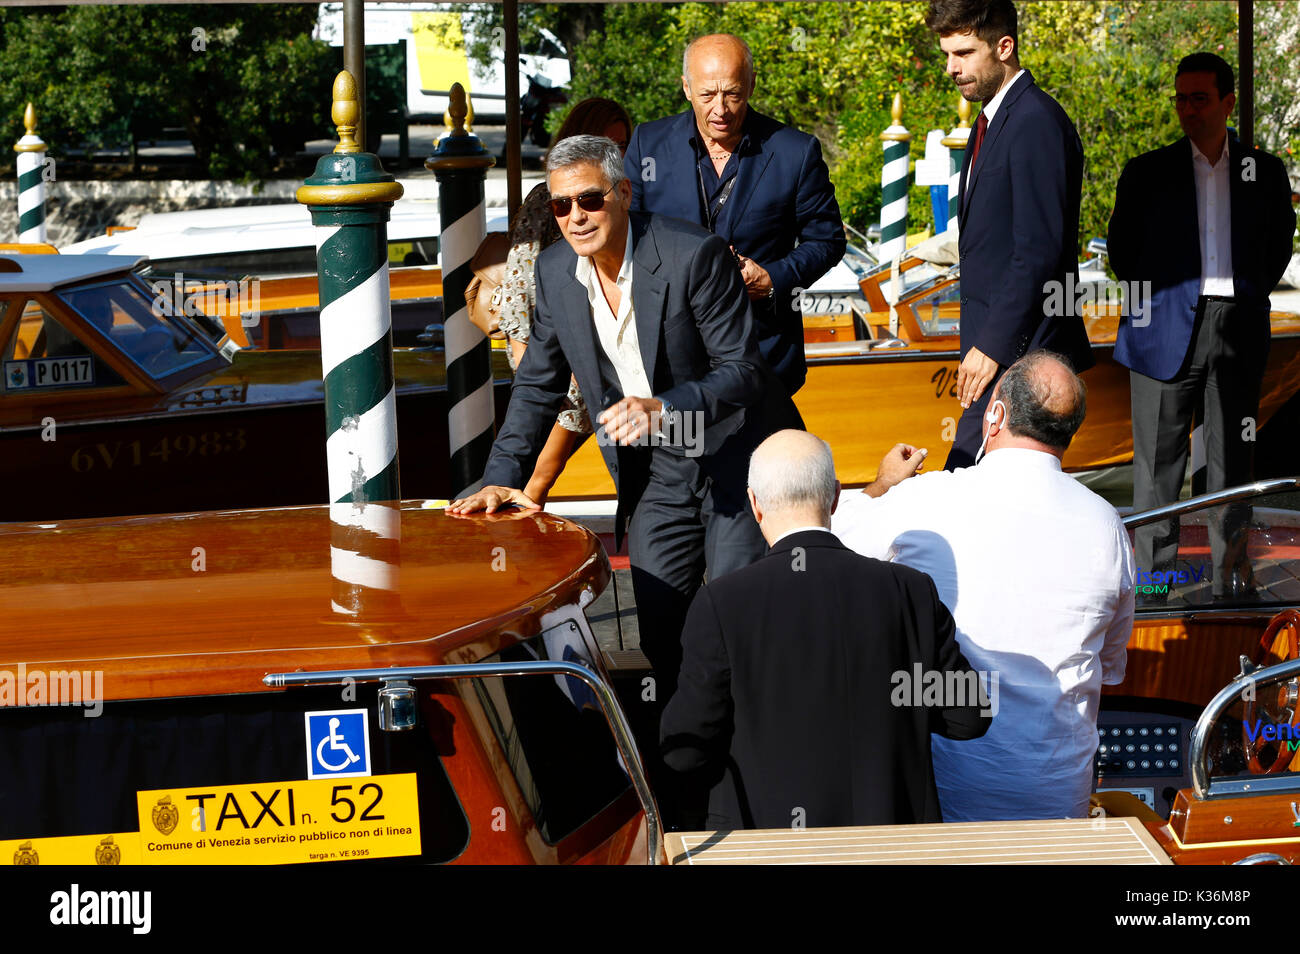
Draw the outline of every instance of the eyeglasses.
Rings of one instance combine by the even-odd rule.
[[[549,205],[556,218],[564,218],[570,214],[572,204],[575,200],[581,209],[588,212],[598,212],[604,207],[605,197],[615,187],[612,186],[601,194],[594,191],[584,193],[575,197],[554,197],[549,200]]]
[[[1209,102],[1210,98],[1208,94],[1203,92],[1188,94],[1174,94],[1170,96],[1170,102],[1177,107],[1182,107],[1189,103],[1194,107],[1198,109],[1204,108]]]

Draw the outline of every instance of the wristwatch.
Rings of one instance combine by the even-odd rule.
[[[671,442],[671,436],[669,429],[671,425],[671,421],[676,413],[672,405],[660,398],[661,407],[658,432],[660,437],[667,441]]]

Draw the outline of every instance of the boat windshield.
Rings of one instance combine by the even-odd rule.
[[[939,335],[957,335],[960,331],[960,281],[953,281],[923,295],[911,303],[922,331],[926,336]]]
[[[115,346],[154,378],[161,378],[210,359],[214,352],[204,343],[202,334],[190,322],[176,317],[171,302],[161,297],[150,299],[129,281],[115,281],[61,292],[60,297]]]

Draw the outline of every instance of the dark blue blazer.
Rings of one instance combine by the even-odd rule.
[[[683,413],[698,413],[703,425],[701,467],[714,476],[725,473],[734,481],[765,432],[743,427],[746,408],[772,398],[765,391],[780,391],[758,353],[748,300],[733,258],[724,241],[697,226],[673,218],[633,213],[631,219],[633,250],[633,301],[638,338],[645,371],[655,395]],[[586,288],[574,275],[578,256],[563,239],[546,248],[535,262],[536,304],[529,344],[515,376],[510,403],[484,472],[483,484],[522,488],[568,393],[570,376],[576,377],[593,421],[605,407],[623,397],[606,385]],[[601,451],[618,490],[617,527],[629,516],[644,488],[637,475],[620,474],[620,449],[602,442]],[[701,449],[683,445],[658,447],[656,451],[684,455]],[[786,414],[794,412],[788,396],[779,393]]]
[[[1151,282],[1151,296],[1144,313],[1122,317],[1115,349],[1116,362],[1156,380],[1171,380],[1180,372],[1191,344],[1201,277],[1201,256],[1191,141],[1184,136],[1180,141],[1129,160],[1120,177],[1108,233],[1108,257],[1117,277],[1126,282]],[[1262,150],[1247,151],[1235,137],[1229,136],[1229,172],[1232,234],[1231,239],[1235,299],[1245,306],[1255,333],[1268,337],[1268,297],[1289,263],[1296,219],[1291,206],[1289,181],[1282,160]]]
[[[846,244],[841,217],[817,139],[749,109],[743,127],[751,145],[738,158],[738,177],[729,201],[732,206],[721,234],[725,241],[768,271],[775,290],[773,301],[752,301],[761,353],[792,395],[802,384],[806,375],[800,295],[844,256]],[[624,165],[633,188],[633,209],[662,214],[703,225],[706,221],[692,140],[697,134],[693,112],[689,109],[681,114],[639,125],[632,134]]]
[[[1068,358],[1078,373],[1094,364],[1082,316],[1049,316],[1045,304],[1052,291],[1049,281],[1071,289],[1067,275],[1077,280],[1077,240],[1082,182],[1083,153],[1078,133],[1060,105],[1036,85],[1028,70],[1008,90],[987,129],[974,170],[970,169],[972,148],[965,149],[961,179],[959,225],[961,300],[960,353],[975,347],[1005,368],[1030,351],[1045,347]]]

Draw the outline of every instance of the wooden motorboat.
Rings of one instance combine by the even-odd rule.
[[[961,410],[955,396],[959,355],[960,279],[958,266],[945,263],[942,235],[900,261],[897,269],[875,263],[853,245],[833,273],[800,294],[809,375],[795,399],[808,429],[831,443],[842,482],[850,488],[872,481],[879,459],[898,440],[929,448],[937,467],[946,456]],[[1064,460],[1066,470],[1087,471],[1126,463],[1133,459],[1128,370],[1112,359],[1119,312],[1099,286],[1105,272],[1085,270],[1098,294],[1080,297],[1096,364],[1083,375],[1089,391],[1088,416]],[[256,308],[235,295],[207,292],[201,282],[188,287],[195,308],[221,321],[230,343],[257,351],[319,348],[318,302],[314,274],[261,277]],[[1271,476],[1300,470],[1300,455],[1290,438],[1300,415],[1300,315],[1278,312],[1272,315],[1272,345],[1264,377],[1256,438],[1257,458]],[[441,329],[441,271],[434,265],[391,268],[395,339],[401,345],[435,344]],[[555,501],[613,497],[614,487],[595,441],[588,441],[571,459],[550,494]],[[151,282],[166,281],[169,267],[158,264]],[[856,293],[842,288],[847,275],[858,279]],[[502,360],[503,342],[493,342],[494,353]]]
[[[831,443],[839,479],[850,488],[873,481],[880,458],[898,441],[928,448],[935,466],[942,466],[962,411],[955,393],[959,361],[960,283],[958,267],[938,265],[914,255],[902,260],[896,276],[886,264],[871,271],[860,280],[860,301],[838,291],[803,295],[807,380],[795,398],[808,430]],[[1088,389],[1088,416],[1064,457],[1063,468],[1078,472],[1128,463],[1132,458],[1132,434],[1128,369],[1113,361],[1119,308],[1096,305],[1095,295],[1083,310],[1096,364],[1082,375]],[[1272,316],[1272,344],[1264,376],[1256,438],[1258,458],[1269,461],[1274,476],[1300,471],[1300,451],[1294,441],[1294,429],[1300,420],[1300,315],[1276,312]],[[589,442],[569,462],[550,495],[554,501],[613,495],[613,488],[594,442]]]
[[[0,864],[248,864],[391,858],[472,864],[646,861],[646,820],[629,775],[645,778],[625,734],[616,744],[600,707],[608,702],[603,662],[581,609],[610,582],[610,566],[596,537],[576,525],[542,513],[465,520],[411,503],[177,515],[0,526],[0,604]],[[464,666],[531,672],[524,677],[427,680],[421,667]],[[317,685],[286,687],[307,670]]]
[[[1103,697],[1101,770],[1092,818],[1061,823],[972,824],[778,833],[679,833],[664,847],[655,801],[586,613],[612,576],[603,548],[590,532],[549,514],[519,512],[459,518],[413,503],[188,514],[1,526],[0,723],[0,861],[26,864],[373,862],[382,858],[454,863],[729,862],[772,860],[778,838],[783,862],[943,862],[968,859],[974,850],[1007,862],[1292,863],[1300,854],[1300,836],[1290,804],[1300,795],[1296,755],[1242,726],[1296,724],[1300,479],[1253,485],[1130,518],[1130,526],[1174,516],[1185,521],[1184,563],[1204,556],[1194,530],[1211,507],[1243,502],[1255,507],[1251,552],[1260,588],[1250,598],[1205,605],[1199,582],[1171,591],[1166,606],[1141,610],[1130,646],[1128,679]],[[1109,731],[1119,728],[1121,745],[1166,745],[1165,766],[1112,770]],[[1240,676],[1240,652],[1265,666]],[[1239,709],[1248,684],[1254,713]]]
[[[133,256],[16,255],[0,257],[0,358],[5,378],[0,390],[0,477],[10,492],[0,511],[0,520],[46,519],[181,511],[197,505],[220,508],[316,503],[328,501],[323,440],[325,422],[319,350],[219,350],[198,316],[156,307],[154,290],[133,270],[140,260]],[[443,352],[427,349],[399,349],[394,358],[403,490],[413,496],[446,497],[453,491],[448,474],[447,401]],[[494,369],[498,413],[505,413],[511,377],[504,355],[496,355]]]

